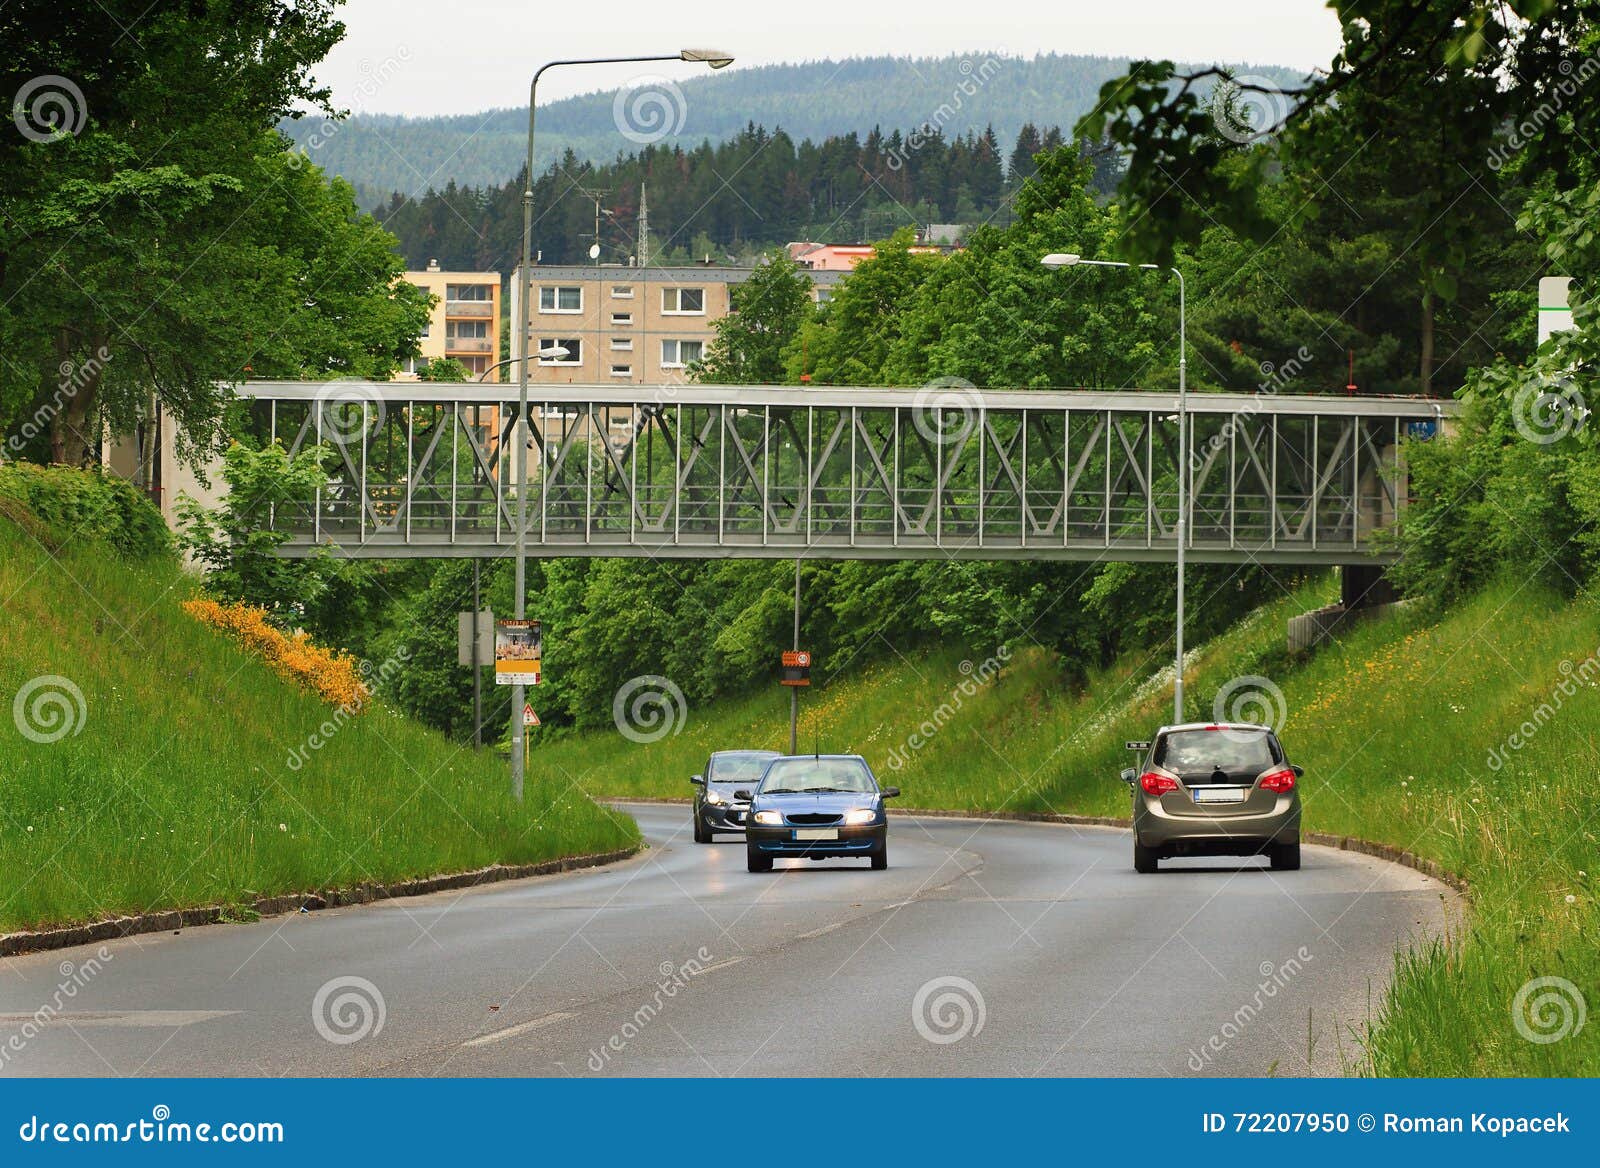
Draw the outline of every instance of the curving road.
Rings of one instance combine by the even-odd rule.
[[[606,869],[400,901],[113,942],[95,969],[96,946],[0,960],[0,1075],[1234,1075],[1335,1073],[1359,1052],[1359,1033],[1391,973],[1395,947],[1444,930],[1452,893],[1415,872],[1359,855],[1307,846],[1301,872],[1272,874],[1258,860],[1169,861],[1155,877],[1133,874],[1126,831],[1009,822],[897,817],[891,822],[891,869],[875,874],[860,862],[781,863],[774,875],[748,875],[741,841],[693,845],[685,806],[629,805],[653,847],[642,857]]]

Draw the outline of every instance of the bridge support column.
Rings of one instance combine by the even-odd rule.
[[[1341,566],[1341,606],[1346,612],[1392,603],[1397,599],[1393,585],[1386,577],[1382,566],[1370,564],[1348,564]]]

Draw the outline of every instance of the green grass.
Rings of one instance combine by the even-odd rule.
[[[1292,661],[1284,650],[1285,618],[1326,601],[1329,586],[1316,584],[1259,611],[1195,653],[1187,671],[1189,717],[1211,717],[1213,697],[1234,677],[1263,674],[1282,692],[1283,737],[1305,776],[1306,828],[1389,843],[1436,860],[1472,884],[1472,916],[1452,942],[1404,954],[1362,1053],[1361,1070],[1382,1075],[1592,1075],[1600,1073],[1600,1023],[1546,1045],[1525,1040],[1512,1022],[1513,1001],[1533,977],[1563,977],[1600,1008],[1600,949],[1594,875],[1600,871],[1600,758],[1600,612],[1589,598],[1568,602],[1513,585],[1493,589],[1441,615],[1413,607],[1357,626],[1306,661]],[[1137,656],[1075,688],[1063,686],[1042,651],[1016,651],[996,682],[978,685],[954,655],[932,654],[879,665],[804,697],[801,742],[865,753],[883,781],[904,788],[903,807],[1126,815],[1128,798],[1116,772],[1127,763],[1123,740],[1143,737],[1170,713],[1170,682],[1151,676],[1160,659]],[[685,796],[708,751],[728,746],[786,746],[787,698],[775,688],[746,699],[688,711],[681,733],[640,748],[611,732],[553,741],[535,753],[534,769],[606,795]],[[1527,720],[1538,729],[1496,769],[1488,759]]]
[[[505,761],[463,749],[381,705],[351,719],[280,679],[222,635],[202,627],[177,608],[196,585],[168,562],[129,563],[96,544],[46,551],[47,529],[26,519],[31,535],[0,512],[0,932],[197,904],[245,904],[259,896],[471,869],[498,862],[522,863],[630,846],[639,838],[633,822],[596,806],[565,782],[531,782],[521,805],[509,798]],[[14,696],[37,677],[65,677],[83,693],[82,717],[70,696],[63,712],[77,730],[53,742],[30,741],[13,715]],[[333,730],[319,749],[309,745],[326,724]]]

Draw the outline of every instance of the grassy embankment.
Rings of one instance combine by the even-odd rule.
[[[1592,1024],[1558,1042],[1530,1043],[1513,1026],[1513,1001],[1530,978],[1561,976],[1594,1003],[1600,980],[1594,874],[1600,869],[1600,798],[1594,789],[1600,733],[1600,611],[1589,598],[1569,602],[1507,584],[1441,614],[1407,611],[1364,624],[1304,662],[1284,654],[1284,619],[1325,600],[1325,588],[1312,587],[1260,611],[1196,653],[1188,674],[1191,717],[1210,717],[1214,694],[1240,675],[1263,674],[1281,689],[1287,714],[1282,733],[1294,758],[1305,765],[1306,828],[1387,842],[1436,860],[1471,882],[1474,911],[1462,937],[1403,957],[1365,1049],[1363,1070],[1401,1075],[1593,1075],[1600,1072],[1600,1028]],[[1170,692],[1146,680],[1157,661],[1141,657],[1099,675],[1082,691],[1064,691],[1041,652],[1018,651],[997,681],[963,694],[960,658],[941,654],[875,667],[809,695],[803,705],[802,742],[866,753],[884,781],[904,788],[902,806],[1126,815],[1126,790],[1115,777],[1126,758],[1122,745],[1166,718]],[[640,749],[613,732],[562,740],[536,752],[534,770],[578,781],[593,794],[683,796],[709,750],[734,745],[782,746],[786,737],[787,699],[774,692],[689,712],[681,733]],[[1533,1032],[1560,1030],[1559,1002],[1552,999]],[[913,732],[928,738],[919,750],[906,748]]]
[[[636,842],[636,828],[559,781],[532,782],[521,805],[509,799],[504,761],[465,750],[377,703],[353,718],[284,681],[222,634],[202,626],[177,606],[197,588],[168,558],[128,561],[101,544],[53,532],[10,498],[0,510],[0,932],[194,904],[247,904],[258,897],[613,850]]]

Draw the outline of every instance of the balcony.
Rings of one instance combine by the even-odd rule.
[[[446,318],[487,318],[493,316],[494,301],[453,301],[446,301],[445,310]]]
[[[489,353],[493,351],[494,339],[487,337],[480,338],[474,337],[446,337],[445,347],[448,354],[462,353],[471,354]]]

